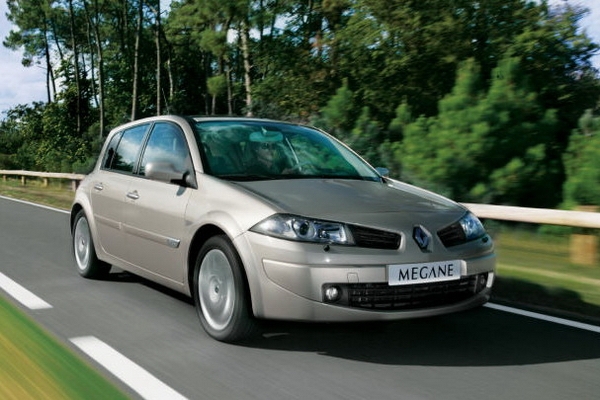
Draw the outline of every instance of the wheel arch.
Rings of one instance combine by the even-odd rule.
[[[247,299],[246,299],[252,310],[252,295],[248,278],[247,265],[244,263],[239,251],[231,237],[222,229],[218,226],[213,224],[206,224],[198,229],[195,233],[190,243],[189,252],[187,259],[187,272],[188,288],[192,297],[193,297],[193,276],[195,269],[196,260],[204,244],[212,237],[220,235],[227,237],[232,246],[235,250],[242,266],[242,271]]]
[[[84,209],[83,206],[78,203],[74,203],[71,209],[70,218],[70,227],[71,233],[73,232],[75,220],[76,217],[79,212]]]

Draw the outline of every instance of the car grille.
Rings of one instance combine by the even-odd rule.
[[[465,243],[466,239],[464,231],[459,223],[455,223],[447,227],[438,231],[438,236],[444,245],[444,246],[449,247]]]
[[[368,248],[383,249],[387,249],[394,250],[399,248],[401,243],[401,235],[396,233],[353,225],[349,226],[357,246]]]
[[[453,304],[467,299],[482,291],[486,287],[487,279],[487,273],[469,276],[459,280],[410,285],[390,286],[386,283],[371,283],[338,285],[342,290],[343,294],[342,298],[333,304],[365,309],[388,311],[413,310]]]

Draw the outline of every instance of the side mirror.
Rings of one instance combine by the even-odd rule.
[[[172,163],[168,162],[152,162],[145,165],[145,176],[150,179],[164,182],[169,183],[183,184],[185,178],[186,172],[177,171]]]
[[[381,176],[385,178],[389,178],[389,169],[382,167],[377,167],[376,170]]]

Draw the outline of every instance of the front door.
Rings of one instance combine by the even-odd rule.
[[[148,272],[178,283],[183,282],[186,271],[187,254],[182,245],[183,238],[190,235],[186,231],[185,215],[189,197],[194,189],[183,186],[181,182],[166,182],[149,179],[145,175],[145,167],[152,163],[170,164],[174,169],[182,173],[194,173],[188,146],[183,133],[177,125],[167,122],[162,122],[154,125],[142,156],[138,175],[132,180],[127,192],[126,221],[125,230],[130,262]]]

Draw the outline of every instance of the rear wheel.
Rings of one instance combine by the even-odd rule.
[[[79,274],[84,277],[94,279],[105,277],[109,273],[111,266],[108,264],[98,259],[96,253],[87,217],[82,209],[76,215],[72,232],[72,244],[73,252]]]
[[[250,336],[255,328],[255,320],[251,314],[245,276],[239,256],[226,236],[216,236],[209,239],[203,246],[196,261],[193,279],[193,293],[197,312],[202,325],[206,332],[212,337],[220,341],[229,342],[239,341]]]

